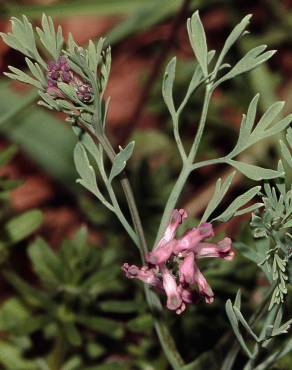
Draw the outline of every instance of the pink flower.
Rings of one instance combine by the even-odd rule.
[[[205,298],[206,303],[212,303],[214,299],[214,293],[197,265],[197,260],[201,258],[210,257],[215,257],[230,260],[235,256],[230,238],[225,238],[217,243],[205,242],[206,239],[214,236],[213,228],[210,223],[205,223],[189,230],[178,240],[175,236],[176,232],[179,226],[187,216],[186,212],[182,209],[173,211],[168,225],[163,236],[151,252],[147,254],[146,259],[148,265],[140,268],[134,265],[123,264],[123,270],[128,278],[136,278],[158,289],[166,295],[167,299],[167,308],[176,311],[177,314],[181,314],[186,308],[186,304],[197,303],[200,296]]]
[[[172,213],[170,221],[162,238],[155,247],[152,252],[148,253],[146,259],[149,263],[154,264],[158,264],[166,262],[168,260],[172,253],[176,243],[177,242],[173,240],[176,232],[179,226],[187,216],[186,211],[182,209],[178,210],[175,209]]]
[[[143,266],[142,268],[137,267],[136,265],[130,265],[126,263],[122,266],[122,269],[125,273],[126,277],[131,279],[135,278],[140,280],[147,284],[160,289],[162,288],[162,284],[161,280],[157,277],[157,272],[152,268],[148,268],[147,266]]]
[[[235,253],[232,247],[232,243],[230,238],[227,237],[220,241],[216,244],[212,243],[198,243],[194,251],[196,255],[197,258],[210,257],[216,257],[221,258],[227,260],[232,260],[234,257]]]
[[[167,307],[171,310],[177,310],[181,307],[182,303],[182,298],[174,277],[170,272],[165,265],[165,264],[160,265],[160,270],[162,274],[163,283],[163,287],[167,296]]]
[[[178,240],[176,245],[174,249],[174,253],[177,254],[181,253],[181,252],[193,250],[195,249],[198,243],[204,239],[214,236],[213,228],[211,224],[209,223],[205,223],[195,228],[189,230]]]
[[[199,289],[200,294],[205,297],[206,304],[207,303],[212,303],[214,300],[214,294],[211,288],[203,275],[199,269],[196,263],[194,265],[194,269],[195,281]]]
[[[147,263],[148,262],[154,265],[158,265],[165,262],[169,259],[173,252],[173,249],[176,243],[176,241],[174,240],[170,240],[170,241],[163,244],[161,243],[151,252],[146,256]]]
[[[179,279],[181,283],[194,284],[195,278],[195,273],[194,266],[195,260],[194,253],[190,252],[190,253],[186,255],[182,263],[180,264],[179,269]]]

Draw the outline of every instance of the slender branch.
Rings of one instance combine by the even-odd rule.
[[[147,302],[151,310],[154,322],[154,326],[163,350],[167,359],[171,365],[174,370],[180,370],[184,364],[184,362],[177,349],[174,341],[167,327],[164,322],[164,319],[162,315],[163,311],[161,303],[159,298],[155,292],[148,286],[144,285],[145,294],[146,296]]]
[[[103,159],[101,159],[99,167],[100,172],[102,179],[103,180],[105,184],[110,198],[112,202],[112,205],[110,209],[113,213],[115,213],[117,217],[121,223],[124,227],[128,234],[131,238],[134,243],[138,246],[139,245],[139,241],[135,232],[125,217],[120,207],[114,191],[110,182],[107,176],[104,168]],[[101,151],[103,150],[100,144],[99,145]]]
[[[176,113],[174,117],[172,117],[173,121],[173,126],[174,136],[180,155],[183,162],[184,164],[187,160],[187,156],[179,133],[179,125],[178,123],[179,115],[177,114]]]
[[[167,202],[161,221],[158,231],[155,243],[156,244],[161,237],[165,229],[170,217],[172,210],[174,209],[179,197],[186,182],[189,176],[193,169],[201,167],[203,162],[193,165],[193,162],[196,156],[199,145],[201,140],[205,125],[207,116],[208,108],[213,90],[211,84],[207,84],[205,93],[204,102],[200,119],[198,130],[196,135],[188,157],[184,163],[180,174],[172,190]],[[216,164],[215,160],[212,161]],[[221,158],[217,160],[221,160]]]
[[[165,230],[166,226],[169,221],[172,210],[174,209],[180,195],[190,173],[190,168],[187,162],[183,165],[183,167],[177,180],[172,190],[167,202],[161,221],[158,231],[156,239],[155,244],[161,239],[162,235]]]
[[[192,164],[194,162],[198,149],[200,143],[202,138],[202,136],[205,126],[207,116],[208,108],[212,94],[212,85],[207,83],[206,87],[204,101],[201,116],[197,133],[194,141],[189,154],[189,162]]]
[[[110,184],[107,183],[107,187],[110,198],[114,207],[113,211],[116,215],[119,220],[124,227],[128,234],[131,238],[134,243],[139,247],[139,242],[137,234],[135,232],[128,222],[120,208],[120,207],[114,192]]]
[[[128,179],[125,171],[123,171],[120,177],[120,181],[127,200],[132,219],[136,232],[138,236],[141,249],[141,257],[144,263],[145,255],[148,251],[147,245],[141,221],[133,193],[130,183]],[[100,141],[105,151],[109,157],[112,162],[116,155],[111,145],[106,136],[101,136]]]
[[[131,187],[127,177],[125,171],[123,171],[119,178],[125,195],[129,206],[129,208],[136,233],[137,233],[139,242],[138,245],[140,253],[143,263],[145,259],[145,255],[148,251],[146,242],[143,230],[138,211],[136,205]],[[77,125],[91,137],[96,145],[101,144],[107,155],[112,162],[116,155],[112,147],[107,138],[103,135],[98,135],[96,134],[80,121],[77,121]]]

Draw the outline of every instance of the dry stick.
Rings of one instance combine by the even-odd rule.
[[[155,60],[151,71],[147,79],[142,91],[140,95],[134,111],[130,120],[130,124],[126,125],[123,130],[122,139],[123,143],[127,138],[131,132],[134,126],[137,126],[146,105],[149,99],[150,94],[152,87],[154,83],[158,77],[165,59],[175,39],[179,29],[187,13],[190,4],[190,0],[184,0],[180,9],[173,21],[170,31],[169,35],[167,38]]]

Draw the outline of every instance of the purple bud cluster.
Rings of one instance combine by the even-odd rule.
[[[48,64],[48,71],[47,75],[48,81],[48,88],[53,87],[57,87],[57,83],[60,82],[69,83],[73,81],[73,74],[71,70],[67,59],[63,56],[62,56],[56,61],[58,62],[50,61]]]
[[[92,96],[92,88],[87,84],[80,81],[76,82],[76,92],[77,96],[80,100],[84,102],[88,102],[91,100]]]
[[[61,82],[69,84],[75,88],[76,94],[80,101],[85,102],[89,102],[92,98],[92,89],[90,85],[82,81],[79,76],[76,76],[71,69],[67,59],[65,56],[61,56],[57,61],[50,61],[47,66],[48,68],[47,79],[48,77],[48,85],[47,92],[52,96],[64,98],[63,94],[58,87],[58,82]]]

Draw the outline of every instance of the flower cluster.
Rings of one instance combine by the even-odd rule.
[[[214,299],[214,293],[197,265],[197,260],[206,257],[218,257],[227,260],[231,260],[234,256],[230,238],[225,238],[216,244],[204,241],[206,239],[214,236],[213,228],[210,223],[205,223],[186,231],[183,236],[179,238],[174,237],[179,226],[188,215],[184,209],[176,210],[172,212],[170,221],[162,238],[155,247],[146,257],[147,265],[139,267],[125,263],[122,268],[128,278],[136,278],[166,294],[167,298],[167,308],[171,310],[175,310],[178,315],[185,310],[187,304],[197,302],[200,296],[204,296],[206,303],[212,303]],[[193,288],[197,284],[198,292]]]
[[[87,102],[91,100],[92,96],[92,90],[90,86],[82,81],[75,75],[71,69],[67,59],[65,56],[61,56],[56,62],[50,61],[47,66],[48,72],[47,71],[48,85],[47,92],[52,96],[64,98],[63,94],[58,87],[58,82],[63,82],[69,84],[73,86],[76,92],[77,97],[83,102]]]

